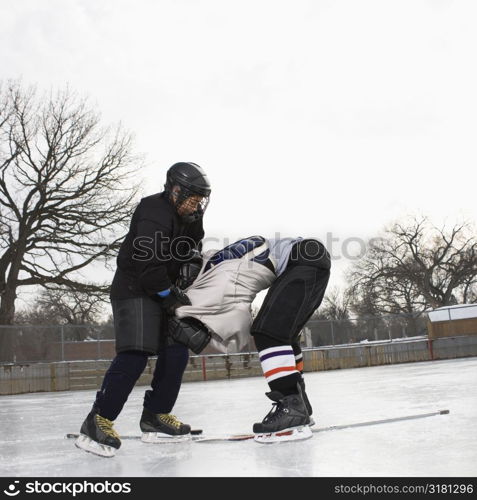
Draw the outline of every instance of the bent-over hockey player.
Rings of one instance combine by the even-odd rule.
[[[117,354],[107,371],[91,411],[81,426],[80,435],[74,444],[84,450],[104,456],[113,456],[122,443],[112,424],[120,413],[132,390],[145,367],[149,356],[158,355],[150,390],[145,391],[143,411],[139,422],[143,441],[154,442],[162,437],[179,436],[190,437],[190,426],[182,423],[171,413],[180,389],[183,373],[188,362],[189,350],[182,344],[177,343],[170,345],[166,344],[167,317],[173,314],[178,306],[191,303],[176,283],[185,256],[195,248],[199,249],[204,235],[202,217],[207,206],[211,190],[209,180],[201,167],[194,163],[183,162],[175,164],[168,169],[164,191],[144,198],[139,203],[134,212],[128,233],[120,248],[117,259],[117,269],[113,279],[110,296],[113,312]]]
[[[267,395],[273,402],[273,408],[261,423],[254,424],[255,440],[261,442],[284,440],[305,439],[312,436],[310,428],[312,408],[305,391],[303,375],[303,360],[298,337],[301,330],[312,314],[321,304],[329,278],[331,263],[329,254],[321,242],[315,239],[292,238],[266,239],[261,236],[254,236],[236,242],[220,251],[210,251],[205,254],[204,262],[196,280],[186,291],[192,304],[179,307],[175,312],[176,318],[171,318],[169,332],[176,341],[183,342],[198,354],[210,340],[218,351],[228,352],[230,342],[235,342],[233,349],[239,350],[247,344],[250,332],[254,337],[263,372],[271,390]],[[270,287],[256,318],[252,323],[251,304],[257,293]]]

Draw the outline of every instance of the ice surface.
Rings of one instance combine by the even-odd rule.
[[[314,407],[314,415],[318,426],[329,426],[450,409],[450,414],[422,419],[319,433],[307,441],[264,445],[251,441],[214,443],[147,444],[134,440],[126,440],[114,458],[101,458],[77,449],[73,440],[63,438],[67,432],[77,432],[92,403],[95,391],[40,393],[0,397],[0,476],[111,476],[194,477],[198,476],[253,477],[292,476],[314,477],[378,476],[477,476],[477,358],[461,359],[306,373],[307,391]],[[263,395],[267,388],[263,377],[230,380],[184,383],[174,412],[178,417],[209,434],[250,432],[253,422],[260,421],[270,408],[270,401]],[[138,421],[141,413],[143,392],[148,387],[135,388],[114,426],[121,434],[139,434]]]

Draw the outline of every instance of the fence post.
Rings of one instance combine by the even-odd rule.
[[[335,345],[334,334],[333,320],[330,321],[331,331],[332,343],[333,347]]]
[[[100,337],[100,333],[101,333],[99,328],[97,328],[97,360],[101,359],[101,352]]]
[[[434,360],[433,341],[434,340],[428,337],[428,345],[430,357],[431,360]]]
[[[64,340],[64,325],[62,324],[60,328],[61,344],[61,360],[64,361],[65,361],[65,357]]]

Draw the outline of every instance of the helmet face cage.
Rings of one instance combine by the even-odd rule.
[[[180,215],[183,220],[187,222],[191,222],[201,219],[208,205],[210,196],[205,196],[199,193],[195,192],[189,188],[184,186],[177,182],[176,183],[172,182],[170,188],[170,192],[172,193],[174,205],[177,211],[189,198],[198,196],[202,197],[200,201],[197,205],[197,207],[192,213],[188,214]],[[172,189],[174,185],[178,186],[180,190],[174,194]]]

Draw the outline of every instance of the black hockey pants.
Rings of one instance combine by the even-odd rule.
[[[313,313],[321,304],[329,280],[331,263],[329,254],[321,243],[316,240],[303,240],[294,246],[286,269],[270,287],[257,316],[252,325],[251,332],[254,337],[258,335],[268,337],[272,342],[269,346],[295,343],[300,332]],[[273,344],[273,338],[279,343]]]

